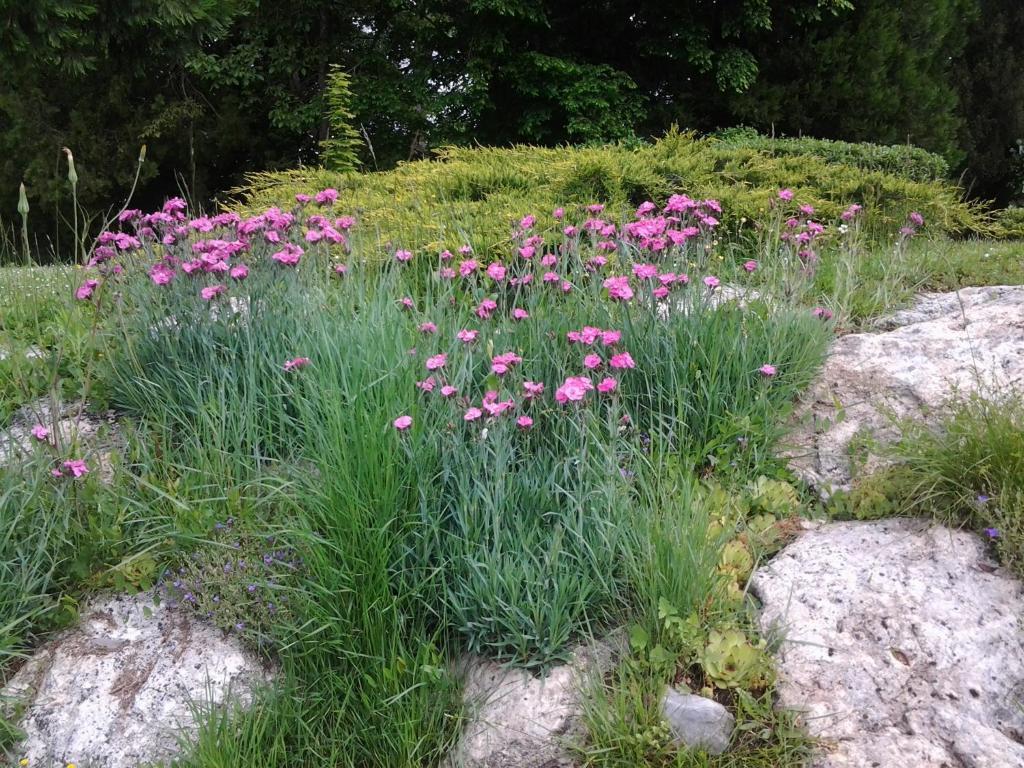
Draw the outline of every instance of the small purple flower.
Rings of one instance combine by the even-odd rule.
[[[247,588],[248,593],[253,593],[256,591],[257,587],[255,584],[249,584]]]
[[[991,539],[995,539],[1000,537],[1000,533],[998,529],[993,527],[989,527],[984,529],[984,533]]]
[[[982,494],[977,495],[977,501],[979,504],[983,504],[987,503],[990,499],[989,495]]]

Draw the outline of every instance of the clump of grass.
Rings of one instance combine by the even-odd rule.
[[[905,423],[902,438],[892,452],[899,463],[890,475],[889,494],[906,513],[932,516],[948,524],[969,527],[992,541],[1002,561],[1017,572],[1024,575],[1024,402],[1020,392],[1010,390],[967,396],[952,401],[933,424]]]

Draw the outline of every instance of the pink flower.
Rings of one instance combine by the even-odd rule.
[[[227,290],[226,286],[222,284],[216,284],[216,285],[205,287],[200,291],[200,295],[204,300],[209,301],[213,299],[213,298],[226,292]]]
[[[529,318],[529,313],[524,309],[516,307],[512,309],[511,314],[512,319],[517,321],[521,321]]]
[[[436,382],[433,376],[431,376],[424,380],[416,382],[416,386],[421,390],[425,392],[431,392],[434,390]]]
[[[792,190],[787,188],[783,188],[778,191],[778,199],[785,201],[790,201],[794,198],[794,194]]]
[[[585,399],[586,394],[594,388],[590,379],[586,377],[568,377],[560,388],[556,389],[555,398],[558,403],[563,404],[570,402],[579,402]]]
[[[477,316],[483,319],[488,319],[497,308],[497,303],[492,299],[484,299],[477,308],[476,311]]]
[[[482,410],[478,408],[474,407],[469,407],[465,412],[463,417],[464,421],[470,422],[479,419],[483,414]]]
[[[589,354],[585,356],[583,363],[585,368],[590,369],[598,368],[602,363],[601,356],[594,354]]]
[[[321,205],[333,205],[338,197],[338,191],[332,188],[328,188],[318,192],[315,196],[315,202]]]
[[[455,278],[456,274],[455,270],[449,267],[442,267],[439,271],[439,276],[443,279],[450,280]]]
[[[534,421],[529,415],[523,415],[518,417],[516,421],[517,425],[522,429],[528,429],[533,426]]]
[[[76,479],[90,472],[84,460],[76,459],[64,461],[62,465],[64,469],[69,471]]]
[[[393,422],[394,428],[399,431],[406,431],[412,426],[413,420],[411,416],[403,415],[396,418]]]
[[[506,275],[506,269],[501,263],[494,262],[489,265],[486,271],[488,276],[496,281],[500,281],[504,279]]]
[[[300,246],[294,244],[288,243],[279,251],[272,254],[271,258],[280,263],[289,266],[296,266],[304,252]]]
[[[63,474],[59,469],[55,468],[50,471],[51,476],[55,478],[62,478]]]
[[[429,321],[422,323],[418,326],[418,330],[423,333],[428,334],[432,334],[437,332],[437,327],[435,323]]]
[[[578,231],[577,227],[569,225],[563,228],[563,234],[567,237],[573,237],[577,235]]]
[[[601,332],[601,340],[604,345],[611,346],[617,343],[621,340],[622,332],[619,330],[606,330]]]
[[[521,258],[528,260],[532,259],[534,256],[536,251],[535,247],[531,246],[523,246],[518,249],[518,252]]]
[[[560,220],[564,218],[565,214],[564,208],[560,207],[554,209],[552,213],[553,219]]]
[[[41,424],[36,424],[31,431],[32,436],[39,441],[47,441],[50,435],[50,430]]]
[[[95,279],[88,279],[82,283],[76,291],[75,295],[78,300],[86,300],[91,297],[95,289],[99,285],[99,281]]]
[[[617,387],[617,381],[611,377],[607,377],[597,384],[597,388],[598,392],[606,394],[615,391]]]
[[[297,193],[294,197],[297,203],[301,204],[305,204],[311,202],[312,198],[309,194]]]
[[[545,388],[543,383],[530,381],[524,381],[523,386],[525,393],[525,399],[532,399],[542,394]]]
[[[395,259],[400,262],[410,262],[413,256],[412,252],[405,250],[397,250],[394,255]]]
[[[709,275],[704,278],[703,282],[708,288],[713,289],[720,285],[720,281],[717,277]]]
[[[563,280],[560,285],[560,288],[563,293],[569,293],[572,291],[573,287],[572,283],[566,280]]]
[[[628,301],[634,296],[633,292],[629,284],[628,277],[622,276],[613,276],[604,280],[603,287],[607,289],[610,298],[623,301]]]
[[[753,272],[757,269],[758,265],[757,261],[753,260],[748,260],[743,264],[743,268],[749,273]]]
[[[455,256],[449,250],[445,250],[441,252],[439,257],[442,262],[448,262],[452,260]]]
[[[443,397],[447,398],[451,397],[457,393],[457,389],[453,386],[449,385],[445,385],[440,388],[440,393]]]
[[[459,273],[461,277],[467,277],[475,272],[479,267],[478,261],[471,259],[460,262],[459,267]]]
[[[652,290],[652,294],[655,298],[660,299],[666,298],[669,294],[669,288],[663,285],[657,287]]]
[[[920,227],[924,225],[924,219],[922,215],[918,212],[915,211],[910,213],[908,217],[911,223],[916,227]]]
[[[338,264],[334,266],[334,271],[337,275],[342,276],[348,272],[348,268],[346,264]]]
[[[244,263],[237,265],[230,270],[230,277],[236,280],[242,280],[247,278],[249,274],[249,269]]]
[[[547,271],[542,277],[543,282],[548,283],[553,282],[557,282],[562,278],[556,273],[551,271]]]
[[[803,213],[808,216],[814,216],[814,207],[808,204],[804,204],[799,207],[799,210]]]
[[[461,329],[456,335],[456,338],[464,343],[468,344],[474,342],[479,334],[478,330]]]
[[[527,230],[533,227],[536,221],[536,217],[532,215],[527,215],[520,220],[519,225],[522,230]]]
[[[557,256],[549,253],[544,255],[541,259],[541,265],[546,268],[549,268],[553,266],[557,263]]]
[[[649,213],[653,212],[656,209],[656,205],[650,201],[645,201],[636,209],[635,216],[637,218],[641,218]]]
[[[415,306],[413,299],[410,297],[404,297],[399,301],[402,307],[408,310],[412,310]]]
[[[157,263],[150,270],[149,275],[153,283],[157,285],[164,285],[168,284],[173,280],[175,273],[174,269],[164,263]]]
[[[632,268],[633,274],[639,279],[647,279],[654,278],[657,274],[657,267],[652,264],[634,264]]]
[[[306,357],[296,357],[287,361],[283,365],[283,369],[286,371],[292,371],[304,367],[310,363],[310,358]]]
[[[771,377],[776,375],[777,371],[776,367],[769,364],[765,364],[758,369],[761,374],[766,377]]]
[[[447,358],[445,354],[441,353],[428,358],[427,359],[425,364],[427,369],[432,371],[442,368],[446,363]]]
[[[812,315],[815,317],[826,321],[832,319],[833,315],[832,311],[826,308],[822,307],[815,307],[812,311]]]
[[[839,216],[843,221],[848,222],[852,220],[862,209],[862,206],[857,204],[852,204]]]
[[[628,352],[623,352],[610,357],[609,364],[612,368],[621,369],[632,369],[636,366],[634,360]]]
[[[597,214],[603,211],[605,206],[602,204],[592,204],[587,206],[586,210],[593,214]]]

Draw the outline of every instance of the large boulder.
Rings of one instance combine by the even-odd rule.
[[[14,748],[32,766],[96,765],[105,768],[129,768],[171,759],[178,753],[180,740],[196,732],[195,711],[214,705],[250,703],[255,686],[269,679],[269,673],[238,641],[196,618],[189,609],[155,604],[150,595],[99,597],[83,610],[79,626],[60,634],[36,651],[0,692],[0,706],[28,736]]]
[[[753,575],[752,588],[763,604],[762,631],[783,637],[777,657],[779,706],[802,711],[805,727],[823,743],[812,768],[910,767],[1006,768],[1024,765],[1024,639],[1019,618],[1024,614],[1024,590],[1019,582],[991,561],[986,543],[974,535],[921,521],[893,520],[868,523],[830,523],[806,532]]]
[[[791,465],[803,479],[827,496],[833,490],[849,488],[852,478],[850,451],[852,441],[858,434],[885,442],[897,437],[893,417],[925,418],[941,409],[953,392],[968,393],[990,385],[1024,384],[1024,286],[996,286],[964,289],[954,293],[923,294],[911,308],[878,321],[876,331],[846,335],[836,340],[823,370],[798,411],[798,425],[790,455]],[[878,465],[868,457],[867,469]]]

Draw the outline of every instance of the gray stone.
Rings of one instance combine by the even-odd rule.
[[[777,655],[779,707],[802,711],[804,725],[822,744],[811,768],[909,767],[1004,768],[1024,766],[1024,636],[1019,619],[1024,613],[1024,590],[1019,582],[991,561],[987,544],[975,535],[916,520],[893,520],[868,523],[827,523],[805,533],[752,576],[752,589],[762,602],[761,631],[783,637]]]
[[[853,478],[849,450],[854,437],[862,434],[885,444],[899,436],[893,418],[922,418],[940,412],[954,391],[964,394],[995,386],[1003,387],[1024,384],[1024,286],[996,286],[963,289],[955,293],[922,294],[913,307],[878,321],[876,331],[846,335],[836,340],[820,376],[803,400],[789,457],[794,470],[825,497],[836,489],[848,489]],[[881,465],[877,458],[869,458],[864,469],[871,470]]]
[[[728,748],[735,722],[734,716],[723,706],[717,702],[702,696],[681,693],[669,687],[664,695],[661,702],[663,716],[669,725],[676,743],[681,746],[693,749],[703,749],[711,754],[720,754]]]
[[[524,669],[504,666],[480,657],[468,657],[463,660],[464,699],[467,709],[468,719],[459,743],[445,762],[446,768],[561,768],[575,765],[568,746],[585,736],[582,720],[582,690],[590,676],[604,672],[610,665],[615,653],[613,646],[605,643],[596,643],[576,650],[569,664],[555,666],[539,677]]]
[[[28,758],[30,766],[96,765],[105,768],[130,768],[173,758],[179,752],[179,738],[191,736],[196,726],[192,708],[237,702],[240,706],[249,703],[255,686],[269,679],[269,672],[234,639],[199,620],[188,609],[154,605],[151,595],[99,597],[82,611],[80,626],[62,633],[36,651],[0,692],[0,708],[15,719],[28,737],[14,748],[16,755]]]
[[[125,439],[113,412],[98,415],[80,402],[55,402],[45,397],[21,407],[14,415],[9,426],[0,431],[0,467],[30,457],[37,449],[51,452],[56,463],[62,458],[84,458],[106,483],[112,479],[114,454],[123,450]],[[50,430],[50,435],[45,444],[35,439],[30,431],[38,423]],[[73,457],[65,453],[71,445],[76,445],[78,450]]]

